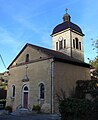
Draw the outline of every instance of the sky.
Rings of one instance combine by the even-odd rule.
[[[62,16],[66,13],[65,9],[68,8],[68,13],[69,13],[71,17],[71,21],[79,26],[82,30],[85,35],[84,38],[84,52],[85,62],[89,63],[87,58],[88,58],[92,60],[96,57],[97,53],[93,50],[92,44],[92,40],[90,39],[96,40],[98,35],[98,0],[0,0],[0,53],[3,59],[6,66],[6,68],[4,66],[1,59],[0,60],[0,72],[4,72],[13,60],[24,46],[26,43],[30,43],[36,45],[51,49],[52,41],[51,36],[50,36],[55,26],[63,22]]]

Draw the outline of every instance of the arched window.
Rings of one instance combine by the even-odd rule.
[[[56,42],[56,50],[58,50],[58,42]]]
[[[63,42],[61,41],[59,41],[59,50],[63,48]]]
[[[75,48],[75,40],[73,38],[73,48]]]
[[[79,42],[78,38],[75,38],[76,42],[76,49],[80,48],[79,47]]]
[[[26,85],[24,88],[24,91],[28,91],[28,87]]]
[[[45,94],[44,91],[45,93],[45,88],[43,83],[42,82],[39,86],[39,95],[40,99],[44,99]]]
[[[66,39],[64,39],[64,48],[66,48]]]
[[[79,48],[81,51],[81,42],[79,42]]]
[[[26,60],[24,61],[29,62],[29,54],[26,54]]]
[[[15,97],[15,85],[12,85],[12,97]]]

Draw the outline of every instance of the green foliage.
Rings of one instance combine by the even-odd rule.
[[[91,112],[92,108],[92,103],[90,101],[83,99],[70,98],[66,98],[66,100],[62,100],[59,105],[59,110],[61,114],[62,118],[64,118],[64,119],[68,117],[69,116],[78,117],[86,115],[86,114]]]
[[[93,102],[93,108],[94,112],[97,112],[98,114],[98,98],[96,98]]]
[[[98,53],[98,36],[96,40],[91,39],[92,41],[92,45],[94,51],[95,49],[97,54]]]
[[[11,106],[7,106],[6,105],[5,110],[10,112],[11,114],[12,110],[12,107]]]
[[[89,60],[89,62],[94,68],[98,69],[98,56],[93,60]]]
[[[37,112],[40,113],[41,109],[42,108],[38,105],[33,105],[32,111],[33,110]]]
[[[86,120],[90,119],[88,120],[94,120],[92,119],[97,120],[98,118],[98,97],[97,99],[98,95],[98,86],[96,86],[96,82],[98,85],[98,81],[94,80],[90,80],[84,81],[85,80],[80,80],[75,83],[77,83],[76,88],[68,98],[67,98],[65,93],[62,89],[61,92],[62,93],[58,96],[59,104],[59,111],[61,115],[62,120]],[[88,93],[92,95],[93,99],[93,101],[92,101],[85,99],[85,94]]]
[[[91,72],[94,78],[98,78],[98,55],[94,60],[90,60],[89,58],[89,64],[92,65]]]
[[[6,99],[1,99],[0,102],[0,110],[4,109],[6,104]]]
[[[92,96],[93,97],[95,98],[98,94],[98,81],[96,80],[78,80],[76,83],[76,87],[75,92],[76,98],[82,99],[85,98],[85,94],[88,93],[90,93]]]

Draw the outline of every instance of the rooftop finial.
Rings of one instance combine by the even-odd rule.
[[[65,9],[67,15],[68,11],[67,13],[68,9],[68,8]]]
[[[67,22],[66,21],[70,22],[70,18],[71,18],[69,14],[68,13],[68,8],[65,9],[66,13],[63,17],[63,22]]]

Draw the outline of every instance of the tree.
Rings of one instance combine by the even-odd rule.
[[[76,85],[75,94],[76,98],[82,99],[86,97],[85,96],[86,94],[90,94],[93,98],[96,98],[98,95],[98,81],[96,80],[78,80],[77,82],[76,80]]]
[[[92,80],[93,79],[98,78],[98,58],[97,56],[94,60],[90,60],[89,58],[89,64],[93,65],[92,66],[90,71],[91,75]]]
[[[93,60],[89,60],[89,62],[97,71],[98,69],[98,57],[97,57]]]
[[[92,40],[92,44],[93,50],[97,51],[95,52],[98,53],[98,36],[96,40],[90,39]],[[98,57],[98,56],[97,55],[97,57]]]
[[[88,57],[89,63],[90,64],[92,65],[91,69],[90,73],[91,71],[91,78],[98,78],[98,36],[96,40],[90,39],[92,40],[92,44],[93,50],[95,50],[97,54],[97,56],[92,60],[91,61]]]

